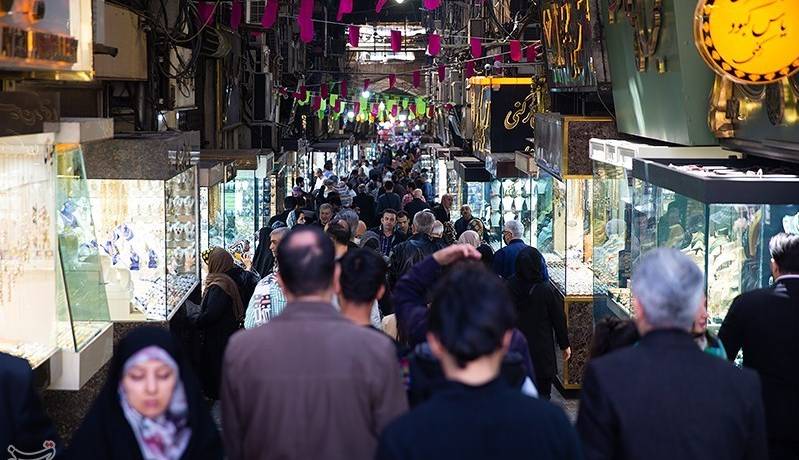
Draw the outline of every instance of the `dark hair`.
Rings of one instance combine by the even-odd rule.
[[[296,197],[296,203],[295,207],[298,206],[301,208],[305,207],[307,203],[305,197],[301,196],[300,197]]]
[[[781,273],[786,274],[790,273],[794,274],[799,273],[799,235],[795,234],[779,233],[771,238],[769,246],[771,257],[778,266]]]
[[[607,317],[596,323],[589,355],[591,359],[602,356],[620,348],[632,345],[639,340],[639,334],[633,321],[629,320],[624,320],[614,317]]]
[[[335,250],[332,242],[321,230],[315,227],[306,225],[296,227],[289,231],[281,241],[277,249],[277,259],[280,270],[280,275],[287,291],[295,295],[311,295],[329,288],[332,282],[335,265]],[[309,235],[313,237],[313,241],[310,245],[293,241],[300,235],[304,236]]]
[[[386,214],[394,214],[395,216],[399,213],[397,211],[392,208],[387,208],[383,210],[381,214],[381,218]]]
[[[490,272],[480,263],[470,262],[455,265],[434,287],[431,298],[432,303],[429,313],[429,331],[435,335],[449,353],[453,356],[460,367],[464,367],[468,362],[492,353],[501,347],[504,334],[514,327],[515,317],[513,303],[505,286],[497,276]]]
[[[329,160],[328,160],[324,163],[323,167],[325,170],[332,171],[333,167],[333,162]]]
[[[361,303],[371,302],[375,299],[380,288],[384,284],[387,266],[383,258],[372,250],[362,248],[349,250],[339,261],[341,269],[340,282],[342,296],[348,300]]]
[[[287,210],[293,209],[296,207],[297,203],[297,198],[293,196],[286,196],[283,201],[284,205],[284,209]]]
[[[329,192],[327,198],[327,202],[333,206],[335,208],[339,208],[342,206],[340,196],[337,192]]]
[[[304,184],[304,177],[300,176],[298,176],[295,180],[295,185],[299,185],[300,183]]]
[[[397,212],[397,219],[404,217],[408,218],[409,217],[407,212],[403,210],[404,211],[401,211]]]
[[[349,243],[352,235],[352,232],[349,225],[346,220],[336,215],[328,224],[325,233],[336,243],[345,245]]]
[[[394,187],[394,183],[390,180],[386,180],[384,184],[384,187],[386,191],[392,191]]]

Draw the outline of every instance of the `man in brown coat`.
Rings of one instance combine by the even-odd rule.
[[[330,303],[338,277],[339,269],[334,260],[334,245],[320,230],[309,226],[300,226],[288,233],[278,248],[279,281],[289,301],[282,314],[263,326],[238,333],[232,337],[226,350],[221,394],[223,435],[228,459],[372,459],[375,454],[378,436],[387,423],[408,409],[393,343],[388,338],[353,324],[338,313]]]

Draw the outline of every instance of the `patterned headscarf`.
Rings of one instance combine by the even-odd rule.
[[[144,416],[131,406],[120,380],[118,392],[123,413],[133,431],[144,460],[175,460],[180,459],[186,449],[191,438],[191,429],[188,425],[188,404],[178,365],[174,360],[163,348],[156,346],[149,346],[138,351],[125,362],[122,376],[133,366],[152,360],[157,360],[169,366],[177,376],[176,383],[168,407],[164,413],[155,418],[149,418]]]

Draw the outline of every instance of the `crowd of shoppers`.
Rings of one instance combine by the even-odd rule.
[[[337,178],[330,162],[310,181],[298,181],[284,208],[260,233],[251,266],[243,266],[225,248],[212,248],[203,254],[206,274],[201,304],[190,317],[198,335],[185,351],[165,329],[139,328],[119,342],[102,391],[68,446],[59,439],[35,395],[30,368],[21,360],[0,354],[0,441],[12,453],[52,449],[67,458],[182,459],[424,459],[441,458],[474,459],[799,459],[799,432],[791,416],[799,411],[799,339],[799,235],[778,234],[770,242],[774,285],[736,297],[717,337],[707,330],[703,274],[685,254],[664,248],[648,252],[637,263],[631,280],[635,320],[600,320],[584,376],[576,425],[572,426],[562,410],[549,402],[558,363],[571,360],[571,344],[564,311],[551,284],[543,254],[524,242],[521,222],[504,222],[502,247],[495,254],[487,243],[482,223],[465,204],[453,223],[451,196],[436,197],[414,147],[384,148],[379,162],[361,164],[348,177]],[[743,351],[743,370],[731,363]]]

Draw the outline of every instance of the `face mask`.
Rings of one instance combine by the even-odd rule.
[[[353,239],[353,241],[355,244],[360,246],[361,240],[361,238],[359,237],[357,237]]]

